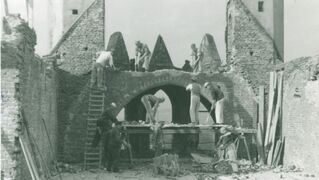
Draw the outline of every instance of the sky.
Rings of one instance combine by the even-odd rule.
[[[285,43],[285,62],[303,56],[310,56],[319,55],[319,0],[285,0],[284,19],[284,31],[285,35],[284,39]]]
[[[130,58],[134,58],[135,42],[136,40],[140,40],[148,45],[152,52],[159,33],[163,38],[174,65],[180,68],[184,63],[184,59],[190,59],[191,50],[190,49],[190,44],[195,43],[199,46],[200,43],[205,33],[209,33],[214,36],[215,42],[222,60],[224,60],[226,55],[225,50],[225,38],[224,34],[226,25],[225,17],[227,0],[108,0],[106,3],[106,43],[108,42],[108,38],[113,32],[120,31],[122,32]]]

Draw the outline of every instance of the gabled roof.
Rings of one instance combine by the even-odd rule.
[[[97,2],[101,0],[96,0],[94,1],[93,1],[91,5],[82,13],[70,27],[62,36],[55,46],[52,49],[49,54],[49,55],[53,55],[59,48],[66,39],[73,33],[76,28],[88,13],[91,8],[97,3],[99,3]]]

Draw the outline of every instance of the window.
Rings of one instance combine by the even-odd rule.
[[[77,15],[78,14],[78,10],[76,9],[72,9],[72,13],[73,15]]]
[[[258,4],[258,10],[259,12],[263,12],[264,11],[264,7],[263,4],[264,6],[264,1],[259,1]]]

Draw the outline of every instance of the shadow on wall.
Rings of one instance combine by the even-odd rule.
[[[59,69],[58,72],[59,85],[58,90],[59,97],[58,102],[58,139],[59,141],[58,146],[58,150],[59,154],[58,159],[67,162],[76,162],[84,158],[83,157],[80,152],[84,151],[85,135],[88,104],[89,87],[90,73],[79,76],[74,75],[66,71]],[[70,143],[75,140],[76,140],[76,143]],[[73,123],[74,120],[77,123]]]

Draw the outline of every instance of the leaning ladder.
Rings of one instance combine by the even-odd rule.
[[[101,167],[102,155],[102,149],[101,142],[98,147],[94,148],[92,146],[92,142],[96,132],[97,126],[97,121],[103,112],[104,106],[105,95],[103,91],[92,89],[90,90],[89,101],[89,105],[87,123],[87,127],[86,131],[87,131],[85,144],[84,161],[84,168],[87,169],[99,168]]]

